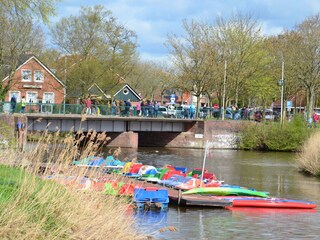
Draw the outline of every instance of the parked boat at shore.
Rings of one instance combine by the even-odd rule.
[[[314,209],[318,206],[313,202],[310,202],[301,200],[297,200],[281,198],[273,198],[249,197],[235,196],[229,197],[217,197],[218,199],[222,199],[227,200],[232,202],[232,207],[245,207],[266,208],[281,208],[300,209]]]
[[[268,192],[258,191],[252,188],[247,188],[239,186],[225,184],[221,181],[217,180],[214,174],[205,169],[204,163],[202,169],[198,168],[187,172],[186,168],[168,165],[158,168],[133,161],[129,162],[122,162],[113,158],[109,157],[105,160],[101,158],[89,158],[74,165],[83,166],[88,166],[90,170],[94,167],[101,167],[101,171],[105,173],[112,173],[104,170],[115,167],[121,169],[120,175],[128,178],[135,178],[133,181],[137,183],[148,184],[158,189],[161,187],[155,183],[168,187],[170,202],[174,202],[178,204],[201,206],[213,206],[239,208],[260,208],[299,209],[316,209],[316,203],[299,200],[294,200],[282,198],[270,198]],[[115,194],[120,194],[119,190],[121,186],[115,187],[108,182],[94,180],[92,185],[94,190],[103,189],[105,193],[107,189],[113,190]],[[122,191],[127,195],[132,195],[135,184],[128,184]],[[82,180],[85,189],[89,188],[88,181]],[[109,189],[106,185],[110,185]]]
[[[203,188],[195,188],[182,193],[183,195],[192,194],[212,195],[219,196],[253,196],[262,197],[266,198],[270,196],[265,192],[252,190],[244,188],[224,187],[205,187]]]

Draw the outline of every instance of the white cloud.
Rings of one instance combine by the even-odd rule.
[[[279,34],[285,29],[293,28],[296,24],[301,22],[307,17],[315,14],[320,11],[320,0],[281,0],[219,0],[138,0],[110,0],[106,1],[96,0],[69,0],[59,4],[58,14],[64,17],[77,14],[81,6],[93,6],[99,4],[112,11],[114,16],[123,24],[137,33],[140,47],[141,58],[145,59],[149,58],[154,60],[166,58],[167,49],[165,48],[164,43],[167,38],[168,33],[174,33],[178,35],[182,34],[182,19],[193,19],[213,22],[217,15],[227,17],[234,13],[240,12],[244,14],[250,13],[254,15],[262,26],[264,34],[269,35]],[[58,17],[51,20],[57,21]]]

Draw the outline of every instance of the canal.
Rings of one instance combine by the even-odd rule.
[[[177,207],[172,206],[167,212],[148,212],[135,214],[136,225],[142,232],[150,233],[157,239],[275,239],[319,239],[320,227],[320,210],[301,210],[247,209],[231,210],[207,208]],[[295,167],[295,153],[261,152],[223,150],[212,150],[210,155],[207,159],[206,168],[220,179],[229,184],[244,186],[270,192],[270,196],[312,201],[320,205],[320,183],[319,179],[308,177],[298,173]],[[130,149],[122,149],[122,157],[137,158],[139,162],[159,167],[168,164],[187,167],[191,169],[202,166],[204,150],[186,149],[169,149],[139,148],[138,151]],[[178,231],[158,231],[169,226],[173,226]]]

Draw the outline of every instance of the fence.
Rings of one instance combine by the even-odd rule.
[[[36,113],[59,114],[83,114],[85,113],[93,115],[112,116],[121,116],[125,117],[131,116],[154,117],[161,118],[165,117],[178,118],[190,118],[190,114],[188,113],[188,109],[184,109],[183,107],[176,107],[173,114],[168,114],[169,110],[162,105],[156,113],[155,109],[151,106],[142,106],[140,111],[137,110],[136,106],[132,106],[129,108],[125,106],[121,106],[113,107],[109,105],[93,105],[89,112],[84,106],[80,104],[59,104],[37,103],[27,103],[25,108],[24,113]],[[200,108],[197,118],[207,119],[210,118],[219,119],[221,118],[221,114],[219,109],[207,108]],[[254,120],[254,112],[250,111],[247,115],[243,115],[240,111],[234,112],[230,111],[229,112],[227,108],[225,115],[225,119],[234,120]],[[0,102],[0,113],[22,113],[21,103],[17,103],[13,110],[11,102]]]

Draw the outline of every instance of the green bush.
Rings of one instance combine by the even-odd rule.
[[[259,123],[249,124],[243,127],[241,131],[241,138],[239,147],[242,149],[253,150],[285,151],[298,151],[304,142],[310,135],[311,130],[307,128],[302,117],[296,116],[291,122],[287,122],[282,126],[278,123]]]

